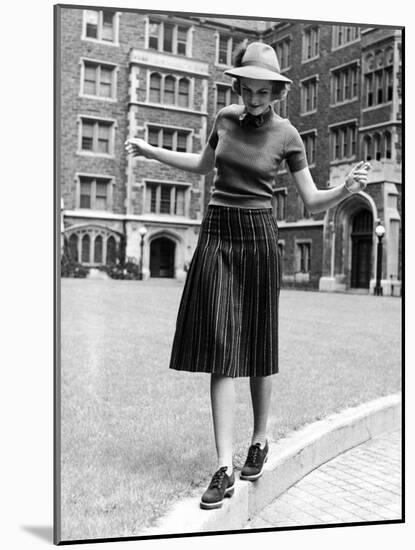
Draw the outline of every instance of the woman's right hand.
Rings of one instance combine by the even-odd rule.
[[[125,148],[128,154],[135,156],[144,156],[151,159],[152,155],[153,147],[144,140],[139,138],[129,138],[125,143]]]

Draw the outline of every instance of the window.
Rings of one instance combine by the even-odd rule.
[[[383,157],[387,159],[391,159],[392,157],[391,134],[389,131],[385,131],[383,135]]]
[[[287,193],[286,189],[278,189],[274,191],[274,195],[273,208],[275,218],[279,221],[285,220],[286,216],[286,203]]]
[[[81,144],[80,151],[90,153],[101,155],[112,155],[114,152],[113,142],[114,142],[113,136],[114,126],[113,122],[91,119],[85,118],[81,118]]]
[[[114,264],[117,262],[120,240],[111,235],[104,230],[92,228],[82,229],[70,235],[69,240],[69,247],[71,258],[75,261],[79,261],[79,257],[82,263],[89,264]]]
[[[334,25],[332,28],[332,48],[335,49],[356,41],[360,39],[360,28],[353,26],[346,26]]]
[[[117,27],[116,25],[117,21],[115,12],[110,10],[84,10],[84,37],[82,38],[97,40],[112,43],[117,42]]]
[[[363,159],[368,161],[373,160],[381,161],[383,159],[392,159],[392,137],[390,132],[387,130],[382,133],[380,132],[376,132],[372,134],[364,134],[362,141],[362,153]]]
[[[109,210],[110,208],[111,179],[103,177],[83,176],[79,176],[79,187],[80,191],[79,196],[79,207],[83,209],[100,210]]]
[[[216,84],[216,111],[218,111],[224,107],[231,104],[239,104],[239,97],[232,89],[230,85],[224,84]]]
[[[161,103],[161,85],[162,79],[161,75],[157,73],[154,73],[150,75],[150,92],[149,96],[150,102],[159,103]]]
[[[238,43],[233,36],[217,33],[216,52],[216,64],[228,66],[232,64],[232,57],[235,50],[237,48],[245,41],[240,39]]]
[[[311,242],[297,242],[297,271],[303,273],[309,273],[311,269]]]
[[[301,135],[304,145],[308,162],[309,166],[315,163],[316,147],[316,132],[314,131]]]
[[[353,123],[344,124],[330,129],[331,152],[330,156],[332,161],[348,159],[356,155],[356,145],[357,133],[356,122],[351,122]]]
[[[186,201],[188,189],[188,185],[179,185],[150,182],[146,184],[146,203],[145,207],[146,213],[165,214],[169,215],[184,216],[186,215]]]
[[[188,27],[165,21],[150,19],[148,25],[148,48],[158,51],[184,56],[190,56],[190,27]]]
[[[320,31],[319,27],[309,27],[303,31],[302,52],[302,61],[304,62],[315,58],[319,56]]]
[[[358,99],[358,68],[356,64],[332,71],[331,78],[331,104],[337,104]]]
[[[287,37],[272,44],[277,56],[280,65],[280,69],[283,70],[288,69],[290,66],[291,42],[291,37]]]
[[[380,51],[374,55],[374,52],[370,53],[365,57],[364,64],[364,103],[365,107],[373,107],[393,101],[393,57],[388,52]]]
[[[317,107],[318,81],[318,77],[313,77],[301,82],[301,113],[305,114],[316,111]]]
[[[274,103],[274,109],[277,114],[283,118],[288,118],[288,99],[287,97]]]
[[[189,152],[191,148],[191,143],[190,138],[191,132],[187,130],[183,130],[159,127],[157,126],[148,126],[148,142],[154,146],[181,152]]]
[[[179,78],[172,75],[162,75],[158,73],[151,73],[149,81],[149,102],[154,103],[163,103],[169,105],[174,105],[185,108],[190,108],[191,94],[191,84],[189,78]]]
[[[102,98],[106,98],[115,99],[116,91],[116,66],[103,64],[96,62],[83,60],[83,76],[81,92],[82,95],[92,96]]]
[[[232,37],[227,36],[219,35],[218,46],[218,54],[217,56],[218,64],[229,65],[231,64],[232,46]]]

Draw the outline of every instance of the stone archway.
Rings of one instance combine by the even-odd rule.
[[[166,236],[162,236],[152,240],[150,247],[150,277],[159,278],[175,278],[175,264],[176,242]]]

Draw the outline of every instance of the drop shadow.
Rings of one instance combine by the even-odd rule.
[[[39,526],[33,525],[35,526],[22,525],[21,528],[25,531],[49,543],[53,543],[53,526]]]

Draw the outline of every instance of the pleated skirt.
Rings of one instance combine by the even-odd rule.
[[[278,373],[278,306],[280,287],[280,265],[278,247],[278,228],[271,209],[251,209],[216,206],[209,206],[201,226],[198,243],[189,268],[179,308],[170,362],[170,368],[182,371],[216,373],[232,377],[266,376]]]

